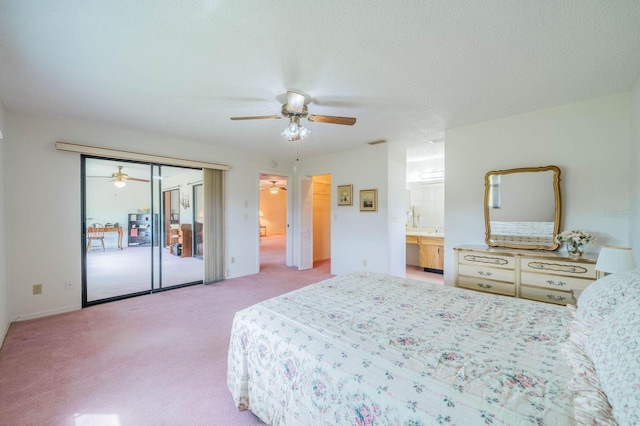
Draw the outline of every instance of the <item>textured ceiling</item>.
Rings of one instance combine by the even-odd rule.
[[[298,144],[300,158],[357,147],[378,139],[414,146],[443,137],[444,129],[629,90],[640,73],[640,0],[561,0],[405,1],[373,0],[257,1],[81,0],[0,0],[0,97],[9,110],[74,117],[211,144],[219,144],[272,158],[295,159],[296,149],[279,135],[287,123],[283,120],[230,121],[231,116],[278,114],[287,89],[296,89],[311,97],[310,113],[358,117],[354,127],[305,122],[312,135]]]

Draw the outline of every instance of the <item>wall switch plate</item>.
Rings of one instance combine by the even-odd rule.
[[[33,287],[33,295],[37,295],[42,294],[43,290],[43,285],[41,284],[34,284]]]
[[[70,280],[66,280],[65,283],[65,290],[71,290],[73,289],[72,282]]]

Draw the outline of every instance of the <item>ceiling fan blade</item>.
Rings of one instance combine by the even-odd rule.
[[[85,176],[88,178],[107,178],[111,179],[113,177],[111,176]]]
[[[137,178],[127,177],[128,178],[124,178],[127,180],[143,182],[147,182],[147,183],[151,181],[147,179],[141,179]]]
[[[329,123],[333,124],[350,125],[354,125],[356,122],[356,118],[350,117],[331,116],[325,115],[316,115],[307,115],[307,119],[312,122]]]
[[[229,119],[234,120],[245,120],[264,119],[279,119],[283,118],[282,116],[278,115],[272,115],[268,116],[258,116],[238,117],[232,117]]]
[[[305,96],[296,92],[288,91],[287,94],[287,103],[286,108],[290,113],[295,114],[300,114],[303,112],[305,100]]]

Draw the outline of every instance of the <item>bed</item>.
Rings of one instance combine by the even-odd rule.
[[[579,309],[475,292],[375,273],[352,273],[326,280],[263,302],[238,312],[233,321],[228,360],[228,386],[239,410],[250,410],[266,423],[276,425],[347,424],[351,425],[514,424],[554,425],[589,424],[633,424],[639,421],[640,373],[632,377],[628,370],[640,372],[640,348],[638,342],[640,290],[640,275],[630,275],[629,284],[616,292],[610,275],[591,285],[579,298],[590,311],[586,314]],[[607,369],[599,364],[619,363],[619,358],[602,348],[620,346],[626,368],[620,367],[603,382],[597,375]],[[611,326],[636,344],[634,348],[611,337]],[[609,309],[597,305],[607,299]],[[594,338],[599,329],[601,339]]]

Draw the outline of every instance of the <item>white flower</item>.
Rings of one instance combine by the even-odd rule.
[[[586,245],[592,245],[595,241],[595,237],[587,232],[580,230],[573,230],[569,231],[565,231],[555,236],[555,241],[559,243],[565,243],[569,246],[580,247]]]

